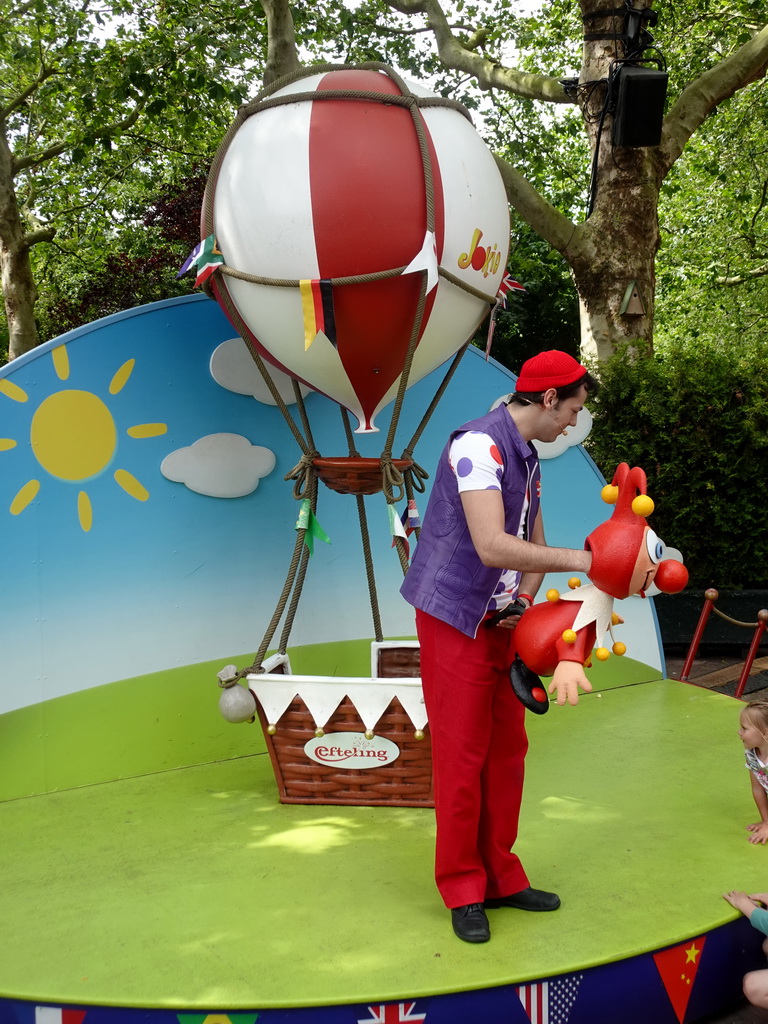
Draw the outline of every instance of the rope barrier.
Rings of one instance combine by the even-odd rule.
[[[731,617],[726,614],[713,605],[712,610],[719,618],[735,626],[754,629],[758,627],[758,622],[744,622]]]

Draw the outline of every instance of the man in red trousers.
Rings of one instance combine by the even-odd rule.
[[[517,835],[527,744],[523,706],[512,691],[508,672],[515,655],[514,630],[520,614],[498,615],[516,601],[515,608],[531,605],[546,571],[590,571],[590,552],[546,546],[539,504],[541,474],[533,440],[550,442],[573,425],[588,395],[596,392],[597,384],[584,367],[564,352],[551,350],[524,362],[515,392],[505,404],[455,430],[441,455],[416,551],[402,587],[403,596],[415,606],[423,688],[431,734],[437,830],[435,879],[460,940],[485,943],[491,935],[485,908],[508,907],[533,911],[555,910],[561,903],[556,894],[532,888],[521,862],[512,851]],[[577,692],[558,693],[558,701],[576,703]]]

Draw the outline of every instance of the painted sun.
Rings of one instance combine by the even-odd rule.
[[[91,391],[63,388],[50,394],[39,404],[32,417],[29,437],[32,453],[40,466],[50,475],[64,481],[83,484],[77,495],[77,514],[82,531],[88,532],[93,524],[93,509],[90,495],[84,485],[99,475],[110,465],[118,449],[118,430],[107,403]],[[10,514],[19,515],[37,497],[42,482],[33,476],[21,486],[10,504]],[[127,494],[140,501],[147,501],[149,493],[142,483],[124,468],[116,468],[113,474],[115,481]],[[136,362],[130,358],[115,372],[107,388],[111,396],[117,396],[127,384]],[[127,428],[128,437],[138,439],[159,436],[167,432],[167,425],[162,423],[142,423]],[[51,352],[55,372],[60,382],[70,381],[69,354],[64,346],[59,346]],[[0,393],[13,401],[24,403],[30,399],[25,390],[9,380],[0,380]],[[16,448],[17,440],[0,437],[0,452]]]

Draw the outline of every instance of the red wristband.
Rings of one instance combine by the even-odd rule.
[[[529,606],[533,606],[534,600],[531,595],[524,593],[518,593],[516,598],[524,598],[529,602]]]

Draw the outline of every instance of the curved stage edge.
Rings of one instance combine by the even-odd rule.
[[[534,886],[557,889],[564,903],[555,914],[491,911],[492,942],[474,947],[456,939],[432,881],[433,812],[419,808],[281,805],[266,753],[7,802],[0,805],[2,892],[0,896],[0,1024],[226,1024],[397,1024],[410,1021],[444,1024],[472,1021],[544,1024],[683,1024],[723,1009],[739,999],[743,972],[765,965],[760,935],[720,897],[730,888],[765,889],[765,849],[748,844],[744,826],[755,814],[736,730],[740,701],[688,684],[659,680],[595,692],[574,708],[553,707],[546,717],[529,716],[530,749],[519,850]]]

